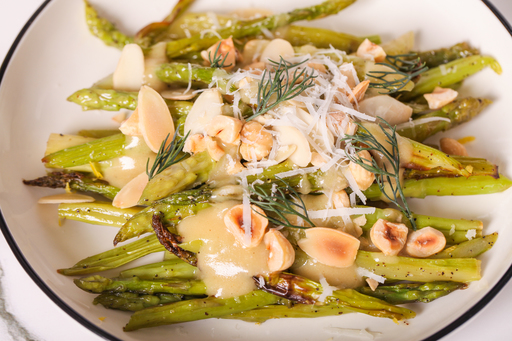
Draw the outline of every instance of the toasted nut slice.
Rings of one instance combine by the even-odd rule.
[[[239,139],[240,134],[243,124],[241,120],[231,117],[223,115],[220,115],[213,118],[210,122],[206,129],[207,134],[210,136],[219,138],[222,141],[229,144],[233,143]]]
[[[352,93],[348,96],[349,101],[353,104],[358,103],[362,100],[369,86],[370,82],[369,80],[365,80],[360,83],[352,89]]]
[[[408,230],[407,226],[403,224],[396,224],[380,218],[372,227],[370,231],[370,237],[374,245],[386,255],[389,256],[396,256],[403,248],[407,240]]]
[[[174,90],[166,90],[161,92],[161,96],[166,99],[173,100],[188,100],[192,99],[198,95],[192,91],[190,91],[186,93],[186,89],[176,89]]]
[[[311,164],[316,167],[320,167],[325,164],[326,164],[326,160],[318,153],[316,152],[312,152]]]
[[[202,134],[193,134],[188,137],[184,145],[183,151],[189,153],[195,154],[206,150],[206,143],[205,136]]]
[[[401,123],[408,122],[412,115],[413,109],[392,97],[388,95],[379,95],[362,100],[359,104],[360,111],[374,117],[379,117],[385,120],[392,125],[396,125]]]
[[[373,292],[374,291],[375,291],[379,284],[380,283],[375,280],[376,279],[371,278],[367,278],[366,281]]]
[[[355,87],[356,85],[357,73],[353,64],[354,63],[343,63],[339,68],[340,71],[343,76],[347,77],[346,82],[347,84],[351,89]]]
[[[114,207],[123,208],[127,208],[131,207],[136,206],[148,182],[148,176],[145,171],[137,176],[125,185],[117,194],[114,198],[112,204]]]
[[[268,267],[271,272],[282,271],[287,269],[294,263],[295,257],[295,252],[290,242],[286,239],[282,233],[275,229],[271,229],[264,235],[264,242],[266,247],[269,252],[267,263]]]
[[[63,193],[61,194],[51,195],[40,198],[38,201],[39,204],[50,204],[71,203],[77,203],[94,202],[95,200],[93,197],[86,195],[71,193]]]
[[[266,68],[266,64],[262,62],[255,62],[250,64],[249,64],[243,67],[244,70],[257,70],[262,71]],[[253,74],[260,73],[258,72],[253,72]]]
[[[217,88],[213,88],[204,91],[199,95],[186,118],[184,126],[184,131],[192,134],[204,132],[210,122],[214,117],[222,114],[223,99],[221,94]]]
[[[245,239],[245,231],[242,226],[243,222],[243,204],[233,206],[233,207],[226,212],[224,218],[224,223],[228,229],[241,244],[247,247],[254,247],[260,244],[265,234],[268,223],[268,221],[263,210],[256,206],[251,205],[251,237],[250,241]]]
[[[265,131],[260,123],[254,121],[250,121],[244,125],[240,134],[242,142],[240,148],[240,152],[243,158],[249,161],[256,160],[260,160],[269,155],[273,145],[273,141],[272,136],[269,132]]]
[[[336,209],[341,208],[346,208],[351,207],[349,197],[345,190],[339,190],[341,191],[334,192],[332,196],[332,198],[333,204]]]
[[[113,87],[115,90],[130,91],[138,91],[141,87],[145,70],[144,55],[140,46],[136,44],[126,44],[124,47],[116,69],[113,75]]]
[[[126,120],[126,112],[122,112],[113,116],[112,119],[115,122],[121,124]]]
[[[361,166],[353,162],[349,162],[349,169],[357,184],[360,190],[366,190],[371,186],[375,179],[375,175],[372,173],[366,170]],[[365,150],[358,152],[359,157],[364,160],[363,163],[371,165],[371,161],[372,159],[369,152]]]
[[[296,128],[291,126],[274,126],[273,130],[279,132],[278,140],[281,145],[288,145],[295,144],[297,147],[295,151],[288,159],[301,167],[307,167],[311,160],[312,156],[311,148],[307,139],[303,134],[303,133]]]
[[[327,73],[327,70],[324,64],[313,62],[308,62],[307,65],[312,68],[316,70],[321,73]]]
[[[218,161],[224,156],[225,152],[219,145],[218,143],[209,136],[205,137],[206,148],[210,156],[213,160]]]
[[[174,125],[168,106],[158,92],[147,86],[142,86],[138,96],[138,103],[139,125],[142,135],[147,145],[153,152],[157,153],[164,140],[169,136],[167,143],[170,144],[175,130]]]
[[[136,108],[128,119],[123,122],[119,128],[121,132],[125,135],[134,136],[138,136],[142,135],[139,124],[139,117],[138,108]]]
[[[295,52],[291,43],[283,39],[278,38],[272,40],[265,48],[261,54],[260,61],[267,63],[271,61],[279,62],[281,57],[286,60],[287,59],[293,57]]]
[[[436,87],[431,94],[423,94],[428,103],[429,109],[436,110],[453,101],[457,98],[458,92],[452,89],[446,88]]]
[[[443,250],[446,245],[446,239],[442,232],[431,227],[425,227],[409,234],[406,246],[406,252],[410,255],[414,257],[423,258],[428,257]]]
[[[443,152],[447,154],[453,155],[464,156],[468,156],[468,154],[466,148],[461,143],[454,139],[450,138],[441,138],[440,141],[440,147]]]
[[[305,230],[306,238],[300,239],[298,242],[298,246],[311,257],[323,264],[330,266],[342,268],[351,266],[354,262],[359,248],[360,242],[359,240],[351,235],[341,231],[329,228],[320,227],[316,227]]]
[[[213,61],[216,50],[219,57],[220,55],[221,61],[224,60],[224,65],[223,69],[228,71],[234,68],[236,63],[237,57],[237,52],[233,42],[232,37],[225,39],[221,40],[213,45],[207,50],[201,52],[201,56],[209,65]]]
[[[279,163],[287,159],[296,151],[297,147],[297,146],[293,144],[291,145],[283,145],[279,146],[276,152],[274,160],[275,161]]]
[[[244,62],[251,64],[255,62],[259,62],[259,59],[263,51],[270,42],[269,40],[261,39],[253,39],[245,44],[242,55]]]
[[[361,58],[372,61],[378,62],[382,62],[386,59],[386,54],[383,48],[380,46],[371,42],[369,39],[365,39],[358,48],[356,55]]]

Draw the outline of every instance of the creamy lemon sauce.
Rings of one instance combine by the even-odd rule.
[[[156,154],[152,152],[146,144],[141,136],[126,136],[126,143],[125,152],[121,156],[105,161],[100,162],[100,169],[103,175],[103,179],[107,181],[112,185],[121,188],[134,178],[141,173],[146,171],[146,164],[149,158],[149,165],[153,165]]]
[[[345,268],[338,268],[325,265],[318,262],[312,259],[309,259],[299,266],[291,268],[293,272],[299,275],[313,280],[319,282],[322,277],[324,277],[330,285],[342,288],[354,288],[364,285],[364,280],[357,273],[357,266],[355,265]]]
[[[268,273],[267,261],[268,253],[263,243],[253,248],[246,248],[236,241],[234,237],[227,229],[223,220],[225,212],[240,202],[234,201],[220,203],[200,211],[197,215],[185,218],[178,226],[179,234],[183,237],[185,242],[196,240],[202,240],[203,244],[197,254],[198,260],[199,278],[203,280],[207,288],[207,295],[225,298],[243,295],[255,289],[255,283],[251,276]]]

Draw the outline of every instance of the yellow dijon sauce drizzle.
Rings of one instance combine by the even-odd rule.
[[[208,295],[223,298],[241,296],[257,288],[252,276],[268,273],[267,261],[268,257],[268,252],[263,243],[253,248],[247,248],[242,246],[227,229],[224,223],[224,215],[228,209],[240,203],[236,201],[228,201],[226,202],[218,203],[209,208],[202,210],[196,215],[185,218],[178,226],[179,234],[183,237],[185,242],[202,239],[203,243],[197,255],[198,259],[199,278],[205,283]]]

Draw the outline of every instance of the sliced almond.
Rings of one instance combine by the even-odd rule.
[[[251,64],[259,61],[262,53],[266,47],[270,42],[269,40],[261,39],[252,39],[245,44],[242,55],[245,63]]]
[[[350,161],[349,165],[349,169],[351,173],[359,188],[359,189],[364,190],[368,189],[373,183],[375,179],[375,174],[365,169],[360,165]],[[372,158],[370,154],[367,150],[362,150],[357,153],[360,158],[362,159],[365,164],[372,165]]]
[[[190,134],[201,133],[205,132],[212,119],[216,116],[221,115],[223,102],[222,96],[219,90],[215,88],[211,88],[201,93],[194,103],[185,121],[184,128],[185,133],[190,131]]]
[[[174,100],[188,100],[192,99],[197,96],[197,93],[193,93],[195,92],[188,90],[190,91],[186,92],[187,89],[176,89],[172,90],[166,90],[161,92],[161,96],[165,99]]]
[[[297,146],[293,144],[291,145],[283,145],[279,146],[277,150],[275,155],[274,160],[275,161],[279,163],[287,159],[296,151],[297,147]]]
[[[370,80],[366,80],[361,82],[356,86],[352,89],[352,93],[348,96],[349,101],[353,104],[358,103],[363,99],[367,89],[368,89],[370,82]]]
[[[410,255],[414,257],[423,258],[428,257],[443,250],[446,245],[446,239],[443,233],[431,227],[425,227],[409,234],[406,246],[406,252]]]
[[[282,39],[278,38],[272,40],[265,48],[261,54],[260,61],[267,63],[270,61],[279,62],[281,57],[286,60],[294,56],[294,51],[293,47],[289,41]]]
[[[323,148],[327,148],[324,138],[319,138],[319,136],[323,136],[323,134],[326,134],[328,143],[333,146],[334,142],[334,137],[331,131],[325,127],[327,129],[321,129],[320,123],[318,121],[314,126],[309,136],[311,139],[315,140],[316,143]],[[305,110],[301,108],[295,108],[295,112],[296,116],[310,126],[313,122],[313,117]]]
[[[137,176],[125,185],[117,194],[114,198],[112,204],[114,207],[123,208],[127,208],[131,207],[136,206],[148,182],[148,176],[145,171]]]
[[[112,119],[115,122],[121,124],[124,120],[125,122],[126,116],[126,112],[122,112],[113,116]]]
[[[468,156],[467,150],[466,149],[463,144],[456,140],[451,138],[441,138],[440,141],[440,147],[443,152],[450,155],[464,156]]]
[[[379,284],[380,283],[375,280],[376,279],[371,278],[367,278],[366,281],[373,292],[374,291],[375,291]]]
[[[244,228],[242,227],[243,219],[243,209],[244,205],[240,204],[233,207],[226,212],[224,218],[224,222],[229,232],[233,234],[236,239],[243,245],[247,247],[254,247],[260,244],[265,234],[268,223],[268,221],[263,210],[256,206],[251,205],[251,237],[250,242],[246,241]]]
[[[295,252],[290,242],[286,239],[282,233],[275,229],[271,229],[264,235],[264,242],[266,247],[269,252],[267,263],[268,267],[271,272],[282,271],[287,269],[294,263],[295,257]]]
[[[307,167],[311,160],[312,156],[311,148],[307,139],[297,128],[290,126],[274,126],[273,130],[279,132],[278,140],[281,145],[296,145],[296,149],[291,155],[288,159],[300,167]]]
[[[351,235],[341,231],[330,228],[318,227],[305,230],[306,238],[303,238],[298,241],[298,246],[307,254],[319,262],[326,265],[336,267],[343,268],[351,266],[354,262],[359,248],[360,242],[359,240]]]
[[[174,124],[168,107],[166,103],[159,93],[147,86],[143,86],[139,92],[138,99],[139,126],[143,137],[147,145],[153,152],[157,153],[164,140],[169,136],[167,142],[170,144],[175,131]]]
[[[132,113],[130,117],[122,123],[119,129],[124,135],[133,136],[138,136],[142,135],[139,124],[139,117],[138,108],[136,108]]]
[[[413,109],[392,97],[387,95],[379,95],[362,100],[359,104],[359,110],[362,112],[374,117],[379,117],[383,119],[393,126],[403,123],[408,122],[412,115]]]
[[[316,167],[320,167],[325,164],[326,164],[326,160],[320,154],[316,152],[312,152],[312,155],[311,164]]]
[[[140,46],[136,44],[126,44],[124,47],[116,69],[113,75],[113,86],[115,90],[130,91],[138,91],[141,87],[143,80],[145,70],[144,55]]]
[[[87,195],[78,194],[74,193],[64,193],[60,194],[52,195],[40,198],[38,201],[39,204],[50,204],[71,203],[80,203],[93,202],[96,200],[92,197]]]
[[[370,231],[370,238],[374,245],[383,253],[388,256],[395,256],[402,250],[406,243],[409,230],[405,224],[396,224],[380,218],[372,227]]]
[[[347,78],[346,81],[347,85],[352,89],[356,86],[356,79],[358,83],[357,74],[357,73],[353,64],[354,63],[343,63],[339,68],[340,73]]]
[[[445,105],[450,103],[456,99],[458,95],[458,92],[450,88],[446,88],[436,87],[432,93],[428,94],[423,94],[428,103],[429,109],[436,110],[441,108]]]

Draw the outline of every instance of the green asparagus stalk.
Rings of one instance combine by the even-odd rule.
[[[477,158],[462,156],[456,156],[452,155],[451,157],[461,163],[467,170],[469,165],[471,170],[471,176],[490,176],[495,178],[499,178],[498,166],[495,165],[482,158]],[[408,169],[404,170],[403,178],[406,180],[417,180],[429,178],[442,177],[455,177],[459,175],[442,169],[436,168],[428,170],[422,170]]]
[[[60,203],[58,209],[59,218],[79,221],[92,224],[116,227],[121,227],[132,217],[143,209],[139,207],[134,207],[122,209],[114,207],[110,202],[105,202],[98,201],[90,203]]]
[[[167,43],[167,56],[172,59],[187,53],[204,50],[208,48],[218,41],[220,36],[223,39],[230,37],[239,38],[260,34],[263,29],[273,30],[278,28],[300,20],[310,20],[322,18],[337,13],[354,2],[356,0],[329,0],[317,5],[305,8],[297,9],[290,12],[247,21],[238,21],[231,26],[218,30],[215,34],[211,33],[207,33],[203,35],[197,34],[189,38],[185,38]]]
[[[142,47],[147,48],[163,39],[159,38],[166,32],[168,28],[176,19],[180,17],[183,13],[195,0],[179,0],[173,8],[171,12],[163,21],[159,22],[154,22],[146,26],[139,31],[134,37],[134,41]]]
[[[184,295],[172,294],[144,295],[128,292],[121,293],[105,293],[98,296],[94,299],[93,304],[102,304],[105,308],[126,311],[138,311],[149,307],[181,301],[184,297]]]
[[[94,87],[92,88],[85,88],[77,91],[67,98],[68,101],[81,105],[83,110],[97,110],[118,111],[121,109],[135,110],[137,106],[138,92],[129,92]],[[176,119],[181,116],[188,114],[188,113],[193,103],[186,101],[182,101],[166,100],[172,116]]]
[[[452,46],[448,48],[443,48],[439,49],[420,52],[417,53],[422,63],[424,63],[429,68],[434,68],[440,65],[448,63],[455,60],[468,57],[474,55],[479,55],[480,51],[478,49],[471,47],[467,42],[463,42]]]
[[[33,186],[55,188],[66,188],[67,184],[71,189],[84,192],[91,192],[103,195],[107,198],[113,199],[118,192],[119,188],[109,185],[108,182],[98,179],[96,179],[87,174],[78,172],[52,172],[47,175],[33,180],[23,180],[23,184]]]
[[[197,65],[190,65],[183,63],[165,63],[167,64],[162,64],[156,72],[157,77],[162,81],[169,84],[181,83],[185,84],[191,81],[201,83],[202,87],[211,83],[215,77],[217,83],[217,87],[224,95],[226,92],[226,87],[228,80],[228,73],[222,69],[217,68],[205,67]],[[232,88],[231,91],[237,90],[236,88]]]
[[[391,305],[379,299],[362,294],[352,289],[347,289],[335,290],[332,295],[325,297],[321,303],[320,301],[323,291],[322,285],[307,278],[292,274],[275,272],[269,275],[261,275],[255,277],[256,284],[261,289],[273,294],[302,304],[335,305],[359,309],[362,313],[367,311],[370,315],[400,320],[411,318],[415,316],[414,312],[404,308]]]
[[[447,281],[464,282],[478,281],[481,277],[480,266],[482,261],[472,258],[431,259],[424,259],[394,256],[385,256],[384,254],[376,252],[369,252],[360,250],[357,255],[355,264],[387,279],[392,280],[412,280],[422,282]]]
[[[502,70],[500,65],[494,58],[487,56],[475,55],[464,58],[455,60],[435,68],[430,69],[422,74],[420,79],[415,85],[412,91],[403,94],[399,99],[403,101],[407,101],[424,94],[432,92],[436,86],[446,87],[459,82],[471,75],[483,69],[488,66],[498,74],[501,74]]]
[[[121,49],[127,44],[134,42],[132,38],[125,35],[116,29],[114,25],[104,18],[99,17],[97,11],[90,4],[87,0],[84,0],[85,8],[85,16],[87,25],[91,33],[95,36],[102,40],[106,45],[115,47]]]
[[[63,168],[77,166],[111,159],[121,155],[124,151],[126,144],[126,136],[122,134],[118,134],[91,141],[87,143],[65,149],[45,156],[42,160],[46,167],[53,168]]]
[[[476,257],[485,252],[491,249],[494,245],[498,237],[498,233],[494,233],[489,235],[483,236],[479,238],[475,238],[447,248],[440,252],[434,255],[429,257],[434,259],[449,258],[472,258]]]
[[[195,295],[203,295],[207,292],[204,283],[198,280],[182,279],[148,280],[142,280],[136,277],[126,278],[107,278],[97,275],[84,278],[76,279],[73,281],[80,289],[92,293],[112,293],[131,292],[141,294],[148,294],[165,293],[172,294]]]
[[[451,178],[442,177],[430,178],[418,180],[405,180],[402,185],[403,190],[405,197],[419,198],[423,198],[430,195],[439,196],[475,195],[496,193],[504,191],[512,186],[512,181],[501,174],[498,179],[491,176],[449,177]],[[369,200],[380,200],[382,193],[377,185],[373,184],[370,188],[363,192]]]
[[[113,269],[152,253],[157,252],[165,251],[165,248],[160,243],[155,235],[151,235],[136,241],[86,258],[80,261],[70,268],[57,270],[57,272],[63,275],[70,276],[82,275]]]
[[[119,133],[119,132],[118,128],[114,130],[80,130],[77,134],[77,135],[85,137],[95,138],[96,139],[111,136]]]
[[[210,172],[215,164],[215,161],[212,160],[207,151],[204,151],[172,165],[151,179],[145,189],[138,204],[147,205],[175,193],[198,186],[207,180]]]
[[[334,31],[322,28],[301,26],[289,25],[279,28],[274,31],[275,36],[286,40],[295,46],[299,46],[309,44],[319,48],[330,48],[330,46],[348,53],[352,53],[356,51],[361,43],[365,40],[365,39],[348,34]],[[372,41],[375,43],[381,43],[379,42]],[[375,37],[371,39],[375,40]]]
[[[136,277],[143,280],[170,279],[175,278],[190,279],[194,278],[198,271],[197,267],[191,265],[179,259],[174,259],[141,266],[122,271],[119,275],[120,278],[127,278]]]
[[[124,331],[133,331],[138,329],[205,319],[222,317],[231,314],[242,312],[277,303],[279,301],[279,297],[265,292],[261,290],[257,290],[241,296],[226,299],[211,297],[200,299],[195,299],[168,304],[156,307],[148,308],[134,313],[128,323],[124,328]]]
[[[456,282],[432,282],[428,283],[403,283],[391,285],[380,285],[374,290],[368,287],[362,287],[355,289],[363,294],[381,299],[382,300],[391,304],[402,304],[418,302],[428,303],[434,300],[447,295],[456,290],[467,288],[467,284]]]
[[[448,104],[436,111],[422,115],[417,119],[411,122],[413,125],[409,127],[399,128],[397,131],[399,135],[420,142],[437,133],[450,129],[470,120],[480,113],[480,112],[492,102],[490,100],[477,98],[464,98]],[[424,118],[438,117],[450,119],[450,121],[439,120],[420,123]]]
[[[162,214],[162,218],[164,223],[173,233],[177,233],[175,226],[183,219],[196,214],[201,210],[210,206],[209,202],[199,202],[181,205],[169,203],[169,200],[163,199],[156,202],[136,214],[122,226],[114,240],[114,245],[140,235],[149,232],[153,232],[151,225],[152,218],[154,214]]]

